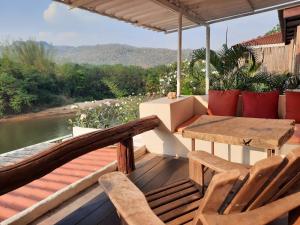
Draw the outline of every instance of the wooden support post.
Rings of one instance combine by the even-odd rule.
[[[181,74],[182,56],[182,15],[181,11],[178,15],[178,44],[177,61],[177,97],[180,97],[181,87]]]
[[[211,154],[214,155],[215,155],[215,146],[214,142],[211,142]]]
[[[117,152],[117,156],[118,170],[126,174],[127,174],[135,170],[134,154],[133,139],[132,137],[130,138],[120,142],[118,148]]]
[[[206,85],[205,89],[206,95],[208,95],[209,89],[210,83],[209,85],[210,69],[210,28],[208,24],[206,27],[206,74],[205,79]]]

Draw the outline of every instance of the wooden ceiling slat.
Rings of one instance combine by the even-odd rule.
[[[198,15],[194,15],[196,14],[192,12],[193,11],[188,9],[183,5],[176,5],[167,0],[150,0],[154,2],[178,13],[181,12],[183,16],[197,24],[205,24],[205,22],[202,18],[202,17]]]

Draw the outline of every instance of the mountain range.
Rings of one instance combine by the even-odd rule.
[[[111,65],[113,64],[134,65],[144,67],[149,67],[176,62],[177,56],[177,51],[175,50],[159,48],[142,48],[119,44],[104,44],[106,45],[83,46],[76,47],[70,46],[60,46],[48,45],[55,51],[53,51],[56,62],[61,63],[71,62],[76,63],[84,63],[101,65],[102,64],[107,64]],[[189,59],[193,50],[188,49],[183,51],[183,59]]]

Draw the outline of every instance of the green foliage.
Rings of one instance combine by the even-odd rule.
[[[52,61],[51,50],[46,45],[32,41],[18,42],[6,46],[0,57],[0,116],[35,111],[48,107],[64,105],[79,101],[109,99],[115,98],[122,99],[117,103],[122,105],[122,110],[117,107],[107,109],[104,107],[84,113],[95,122],[97,113],[108,119],[104,119],[96,126],[103,127],[112,126],[107,122],[110,116],[116,117],[115,123],[122,123],[137,118],[138,104],[146,99],[145,95],[150,96],[158,94],[165,95],[171,91],[176,91],[177,69],[176,63],[146,69],[138,66],[108,65],[93,66],[95,65],[69,63],[65,64],[57,64]],[[218,52],[211,51],[211,89],[233,89],[265,91],[274,89],[278,89],[282,92],[287,88],[295,88],[300,85],[297,77],[288,74],[276,75],[256,72],[260,65],[256,63],[255,57],[250,48],[238,45],[230,48],[225,46]],[[181,93],[185,95],[204,94],[205,90],[205,49],[194,50],[192,62],[186,61],[182,62]],[[126,98],[133,95],[137,95],[137,97]]]
[[[259,66],[256,62],[255,55],[251,48],[241,45],[236,45],[229,48],[224,44],[222,49],[216,52],[212,50],[210,53],[212,70],[217,72],[211,72],[211,80],[210,84],[212,89],[240,89],[240,79],[246,76],[250,76],[257,70]],[[202,48],[194,51],[191,59],[190,67],[193,68],[196,62],[202,61],[206,59],[206,49]]]
[[[148,69],[135,66],[109,65],[93,66],[95,65],[69,63],[60,65],[52,62],[51,49],[42,43],[31,41],[23,42],[19,41],[5,46],[0,59],[0,73],[2,77],[2,92],[0,113],[3,115],[35,111],[48,107],[57,106],[78,101],[94,100],[95,99],[120,98],[136,94],[144,94],[147,92],[155,92],[158,88],[160,67]]]
[[[28,107],[30,107],[34,101],[35,100],[36,100],[35,96],[30,94],[26,91],[26,83],[19,80],[5,73],[0,73],[0,115],[9,114],[7,113],[16,112],[20,112]]]
[[[87,110],[83,110],[79,112],[73,120],[69,120],[69,124],[72,126],[77,126],[81,127],[102,129],[107,128],[121,124],[127,123],[128,122],[139,118],[139,105],[143,102],[152,100],[159,97],[158,95],[152,96],[147,96],[140,95],[136,96],[132,96],[121,98],[117,100],[111,101],[107,101],[95,108],[91,108]]]
[[[267,35],[270,35],[281,31],[281,28],[279,24],[275,25],[272,29],[265,33],[265,37]]]
[[[4,49],[4,53],[3,54],[12,59],[20,64],[30,67],[34,68],[38,71],[42,73],[47,74],[53,73],[54,66],[53,57],[51,49],[47,49],[42,43],[31,40],[27,41],[21,41],[15,42],[11,45],[7,45]]]

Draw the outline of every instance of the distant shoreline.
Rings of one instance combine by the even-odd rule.
[[[91,101],[81,102],[63,106],[46,109],[39,112],[32,113],[28,113],[17,115],[7,116],[3,118],[0,119],[0,123],[7,122],[14,122],[30,120],[35,119],[50,118],[55,117],[59,117],[75,115],[78,111],[90,108],[94,108],[105,102],[110,101],[115,101],[112,99],[104,99],[106,100]]]

